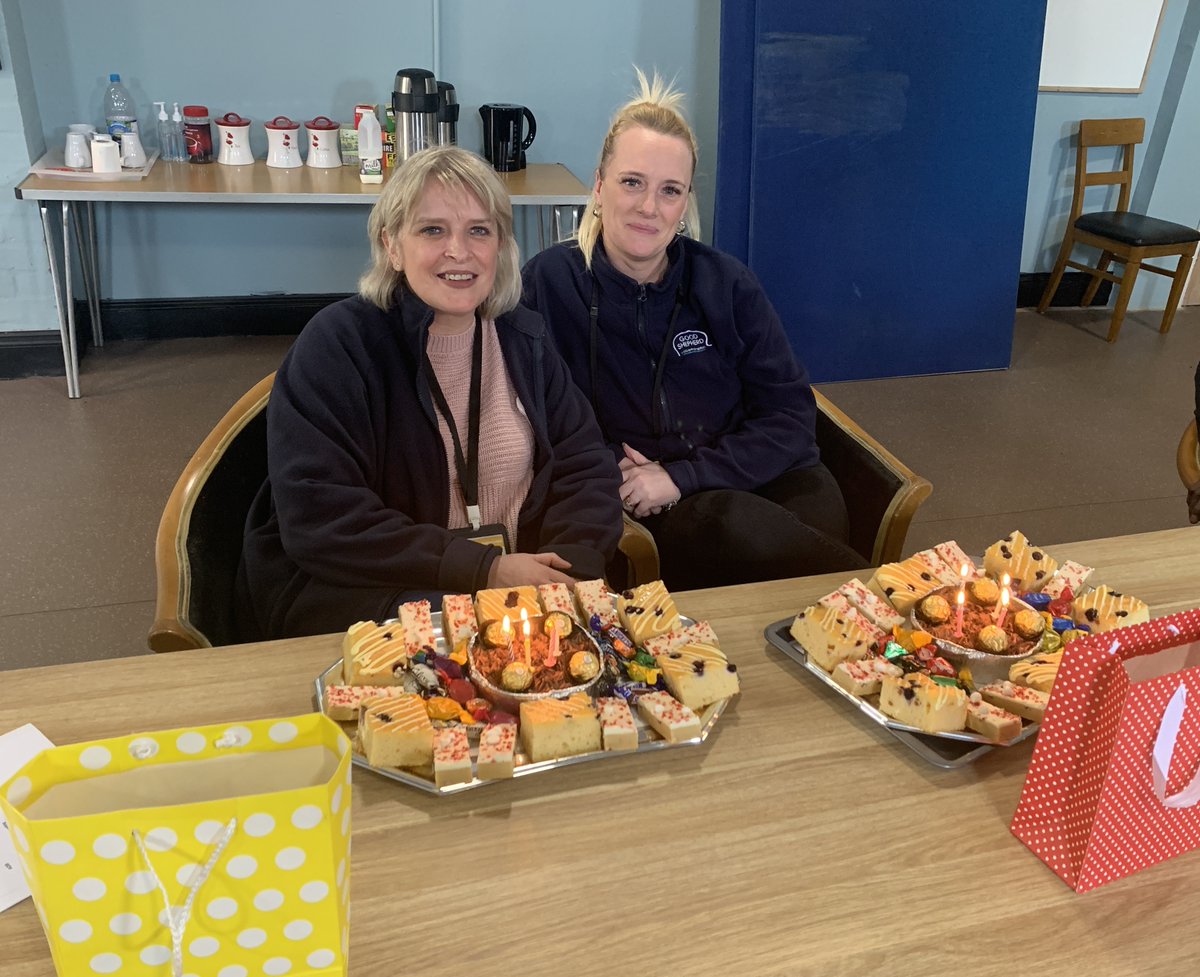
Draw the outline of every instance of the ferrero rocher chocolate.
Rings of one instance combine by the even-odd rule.
[[[543,632],[547,635],[551,635],[557,625],[559,637],[564,638],[572,632],[574,625],[572,618],[566,613],[559,611],[554,611],[545,615],[542,625]]]
[[[988,578],[980,578],[969,583],[967,588],[970,599],[975,603],[982,606],[993,605],[1000,599],[1000,590],[996,582]]]
[[[1036,610],[1021,610],[1013,616],[1013,628],[1020,637],[1029,640],[1036,638],[1045,630],[1045,620]]]
[[[996,654],[1005,653],[1009,644],[1009,638],[1003,629],[995,625],[985,625],[978,633],[976,637],[976,647],[983,651]]]
[[[507,634],[503,629],[503,620],[493,620],[487,622],[484,626],[482,633],[483,642],[490,647],[501,647],[507,644],[513,633],[511,626]]]
[[[925,620],[934,624],[943,623],[949,619],[952,613],[951,607],[946,598],[940,595],[935,594],[923,598],[918,605],[918,613]]]
[[[514,692],[521,692],[529,688],[533,677],[532,670],[522,661],[514,661],[507,664],[503,669],[501,676],[501,683],[504,689]]]
[[[568,664],[569,672],[573,678],[580,682],[587,682],[599,674],[600,666],[596,655],[590,652],[582,651],[572,654]]]

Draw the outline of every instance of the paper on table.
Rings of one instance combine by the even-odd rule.
[[[32,724],[27,724],[0,736],[0,785],[10,778],[28,761],[53,744]],[[0,912],[26,899],[30,894],[23,875],[17,863],[17,856],[6,821],[0,817]]]

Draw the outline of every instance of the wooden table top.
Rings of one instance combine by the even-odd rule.
[[[331,204],[372,205],[394,168],[386,169],[384,184],[362,184],[356,165],[322,169],[304,166],[293,169],[269,168],[263,160],[242,167],[217,164],[199,165],[158,161],[142,180],[97,181],[29,175],[14,189],[18,199],[152,203],[204,203]],[[561,163],[530,164],[525,170],[498,175],[508,188],[514,205],[582,205],[588,200],[588,189]]]
[[[447,797],[429,795],[359,770],[354,774],[351,975],[520,974],[529,977],[631,973],[785,977],[1076,974],[1098,977],[1192,972],[1200,956],[1200,932],[1191,920],[1200,899],[1200,855],[1194,852],[1082,896],[1075,894],[1008,832],[1033,745],[995,749],[965,770],[934,769],[836,698],[763,640],[763,629],[837,587],[845,574],[676,594],[681,613],[711,621],[742,677],[743,690],[705,745],[573,766]],[[57,744],[174,727],[294,714],[311,708],[311,678],[339,656],[339,635],[0,673],[0,732],[32,721]],[[1048,547],[1052,554],[1098,567],[1094,579],[1144,598],[1156,616],[1199,605],[1200,527]],[[33,907],[28,901],[0,915],[0,958],[4,977],[49,977],[54,971]]]

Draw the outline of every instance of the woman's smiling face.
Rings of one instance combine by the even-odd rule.
[[[603,173],[596,176],[595,192],[600,203],[604,247],[609,258],[619,270],[641,282],[657,280],[665,269],[667,247],[673,240],[688,201],[693,165],[690,147],[684,140],[635,126],[620,133],[613,142],[613,150]]]
[[[402,272],[411,291],[435,311],[434,331],[445,334],[463,331],[473,325],[476,311],[491,292],[496,276],[499,248],[496,223],[475,195],[463,188],[449,188],[432,179],[426,186],[407,226],[394,236],[384,233],[384,240],[394,269]]]

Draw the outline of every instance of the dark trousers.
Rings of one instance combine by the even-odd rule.
[[[848,514],[840,489],[829,470],[821,465],[792,470],[753,491],[717,490],[699,492],[682,500],[673,508],[642,520],[658,546],[663,583],[672,591],[719,586],[863,568],[868,562],[848,545]]]

